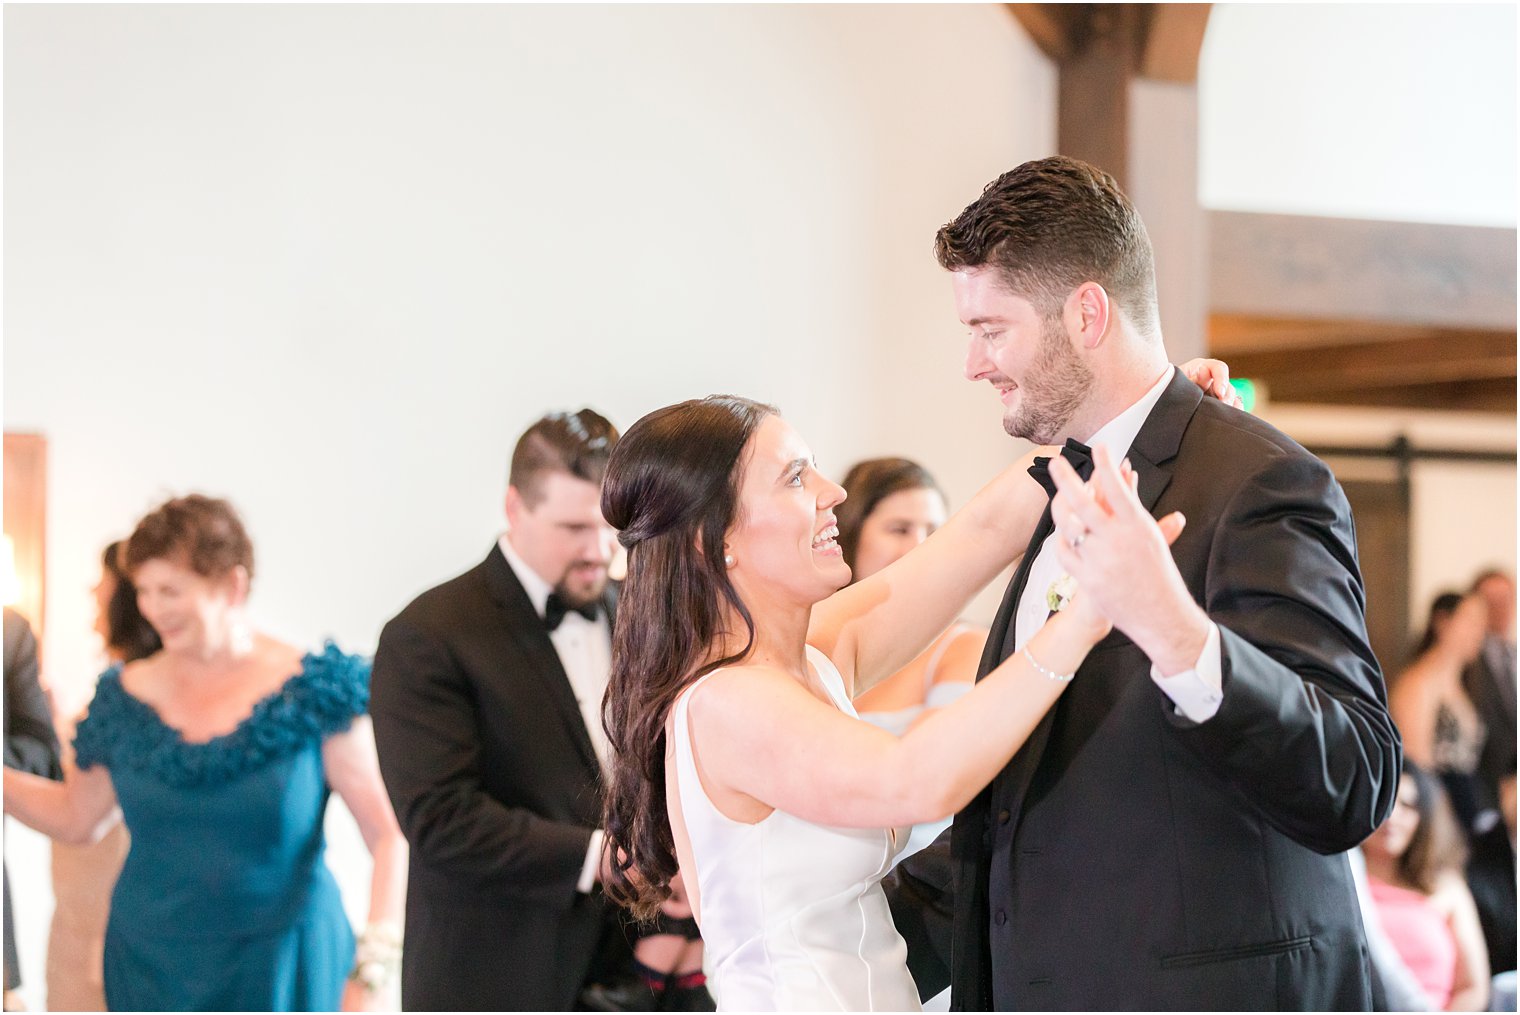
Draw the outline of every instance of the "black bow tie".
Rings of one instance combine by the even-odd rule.
[[[1084,481],[1090,478],[1093,468],[1090,447],[1069,438],[1060,453]],[[1046,491],[1048,496],[1053,497],[1056,491],[1055,484],[1049,473],[1050,457],[1036,457],[1028,472]]]
[[[594,601],[578,606],[569,605],[557,592],[551,592],[546,601],[544,623],[548,631],[553,632],[559,627],[568,613],[578,613],[588,621],[594,622],[598,618],[599,603]]]

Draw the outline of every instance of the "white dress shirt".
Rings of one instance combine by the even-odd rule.
[[[1172,701],[1178,713],[1199,724],[1216,714],[1222,700],[1222,665],[1219,631],[1211,621],[1207,640],[1195,668],[1168,676],[1151,667],[1151,678]],[[1018,652],[1048,618],[1047,592],[1051,584],[1062,576],[1063,570],[1052,538],[1047,538],[1040,548],[1030,569],[1028,581],[1017,606],[1014,652]],[[1156,383],[1136,402],[1102,427],[1086,443],[1093,448],[1101,446],[1109,449],[1116,461],[1123,459],[1172,378],[1175,367],[1169,366]]]
[[[569,680],[593,748],[605,773],[609,762],[610,749],[601,720],[601,707],[608,683],[611,663],[611,632],[606,612],[600,612],[596,620],[592,621],[571,610],[549,636]],[[540,618],[545,615],[547,600],[553,589],[549,582],[536,573],[513,548],[506,534],[499,538],[499,547]],[[599,829],[593,832],[578,885],[580,891],[589,892],[594,885],[605,833]]]

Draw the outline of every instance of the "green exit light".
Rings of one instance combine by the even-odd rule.
[[[1242,399],[1244,410],[1249,413],[1253,413],[1256,403],[1256,385],[1252,380],[1244,378],[1231,379],[1230,382]]]

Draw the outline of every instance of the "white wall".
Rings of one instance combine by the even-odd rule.
[[[516,433],[545,409],[593,404],[625,426],[650,407],[725,389],[779,401],[836,472],[855,454],[904,449],[937,466],[949,441],[979,430],[992,452],[1007,454],[991,399],[974,400],[958,375],[962,334],[929,247],[933,232],[999,171],[1051,146],[1053,76],[1000,8],[251,7],[16,7],[6,11],[6,427],[42,429],[51,441],[49,664],[59,684],[91,668],[87,593],[99,547],[165,495],[194,488],[230,495],[246,514],[260,553],[257,608],[272,630],[306,644],[330,634],[361,650],[411,594],[482,556],[498,523],[505,462]],[[986,470],[985,458],[949,477],[960,495]]]
[[[1205,207],[1246,211],[1512,227],[1516,224],[1516,9],[1514,4],[1231,4],[1213,6],[1200,61],[1200,198]]]
[[[331,635],[348,649],[371,652],[382,623],[418,591],[476,562],[496,535],[507,455],[521,427],[548,409],[594,405],[623,427],[659,404],[721,390],[778,401],[836,476],[856,456],[905,452],[938,471],[956,502],[1019,449],[1001,433],[997,401],[959,379],[964,337],[930,248],[933,233],[999,172],[1054,147],[1054,74],[1001,5],[852,7],[185,6],[13,6],[5,8],[5,428],[41,430],[50,439],[47,677],[67,710],[86,701],[97,665],[89,596],[100,548],[163,497],[194,488],[228,496],[243,510],[259,552],[254,608],[268,630],[305,645]],[[45,897],[34,840],[12,828],[11,849],[29,1000],[39,1006]],[[357,909],[365,891],[351,827],[336,830],[332,856]]]

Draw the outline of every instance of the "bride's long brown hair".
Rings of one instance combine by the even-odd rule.
[[[753,646],[754,622],[728,577],[722,541],[737,516],[743,453],[759,424],[776,409],[738,396],[715,395],[658,409],[637,421],[622,437],[609,459],[603,485],[602,511],[628,552],[628,573],[620,591],[611,672],[603,707],[603,724],[613,750],[610,783],[604,805],[604,829],[614,860],[606,891],[641,919],[653,918],[678,868],[666,804],[666,718],[677,697],[690,683],[714,669],[743,660]],[[732,613],[742,619],[748,634],[743,649],[720,658],[712,657]]]

